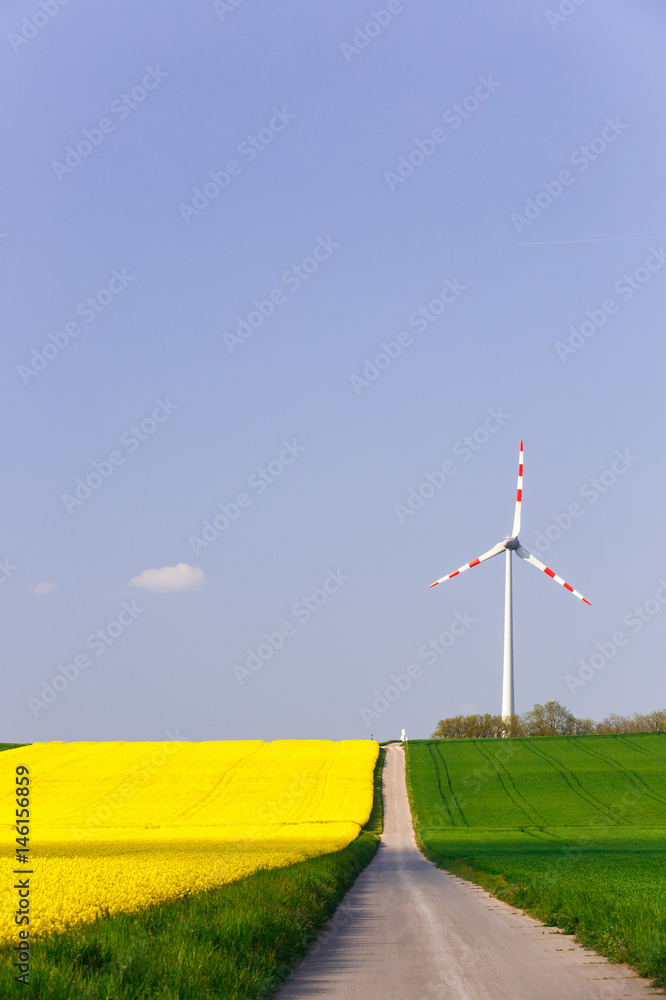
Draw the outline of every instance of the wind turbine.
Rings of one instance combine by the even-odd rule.
[[[513,551],[522,559],[544,572],[548,576],[586,604],[591,603],[563,579],[528,552],[521,544],[518,537],[521,524],[521,518],[523,483],[523,442],[521,439],[515,513],[511,535],[476,559],[434,582],[429,587],[433,587],[503,552],[506,552],[505,573],[505,598],[502,715],[505,720],[514,714],[513,634],[512,587],[512,557]]]

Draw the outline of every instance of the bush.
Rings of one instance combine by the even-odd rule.
[[[630,718],[612,713],[601,722],[577,718],[564,706],[555,700],[542,705],[537,704],[529,711],[521,715],[512,715],[506,720],[500,715],[478,714],[441,719],[432,735],[434,739],[457,738],[477,738],[603,734],[651,732],[666,731],[666,709],[644,714],[634,713]]]

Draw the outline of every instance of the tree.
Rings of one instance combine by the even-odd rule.
[[[645,714],[635,713],[631,718],[612,713],[596,725],[596,732],[611,734],[616,733],[657,732],[666,730],[666,711],[658,710]]]
[[[590,718],[582,719],[575,718],[572,733],[574,735],[587,735],[595,733],[597,724]]]
[[[573,714],[557,701],[550,701],[543,705],[537,704],[529,711],[520,716],[521,727],[524,735],[535,736],[571,735],[575,730],[576,719]]]
[[[441,719],[431,738],[471,738],[573,735],[632,733],[666,731],[666,710],[659,710],[644,714],[636,713],[629,717],[611,713],[602,721],[598,723],[589,718],[578,719],[564,706],[555,700],[542,704],[537,704],[529,711],[519,716],[515,714],[505,721],[500,715],[479,714]]]
[[[519,717],[515,715],[505,722],[501,715],[480,715],[458,716],[441,720],[431,738],[499,738],[505,735],[519,735]]]

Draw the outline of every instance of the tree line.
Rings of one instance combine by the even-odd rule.
[[[469,738],[543,736],[630,733],[666,731],[666,709],[643,714],[635,713],[629,717],[612,713],[600,722],[596,722],[589,718],[578,719],[564,706],[555,700],[543,704],[535,704],[533,708],[521,715],[513,715],[506,719],[499,715],[482,714],[462,715],[440,720],[431,737],[440,739],[453,738]]]

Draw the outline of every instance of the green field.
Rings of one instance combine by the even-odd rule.
[[[408,786],[417,836],[426,854],[442,867],[477,882],[508,902],[529,910],[545,922],[575,933],[579,940],[615,960],[625,961],[666,986],[666,734],[646,733],[632,735],[412,741],[407,748]]]

